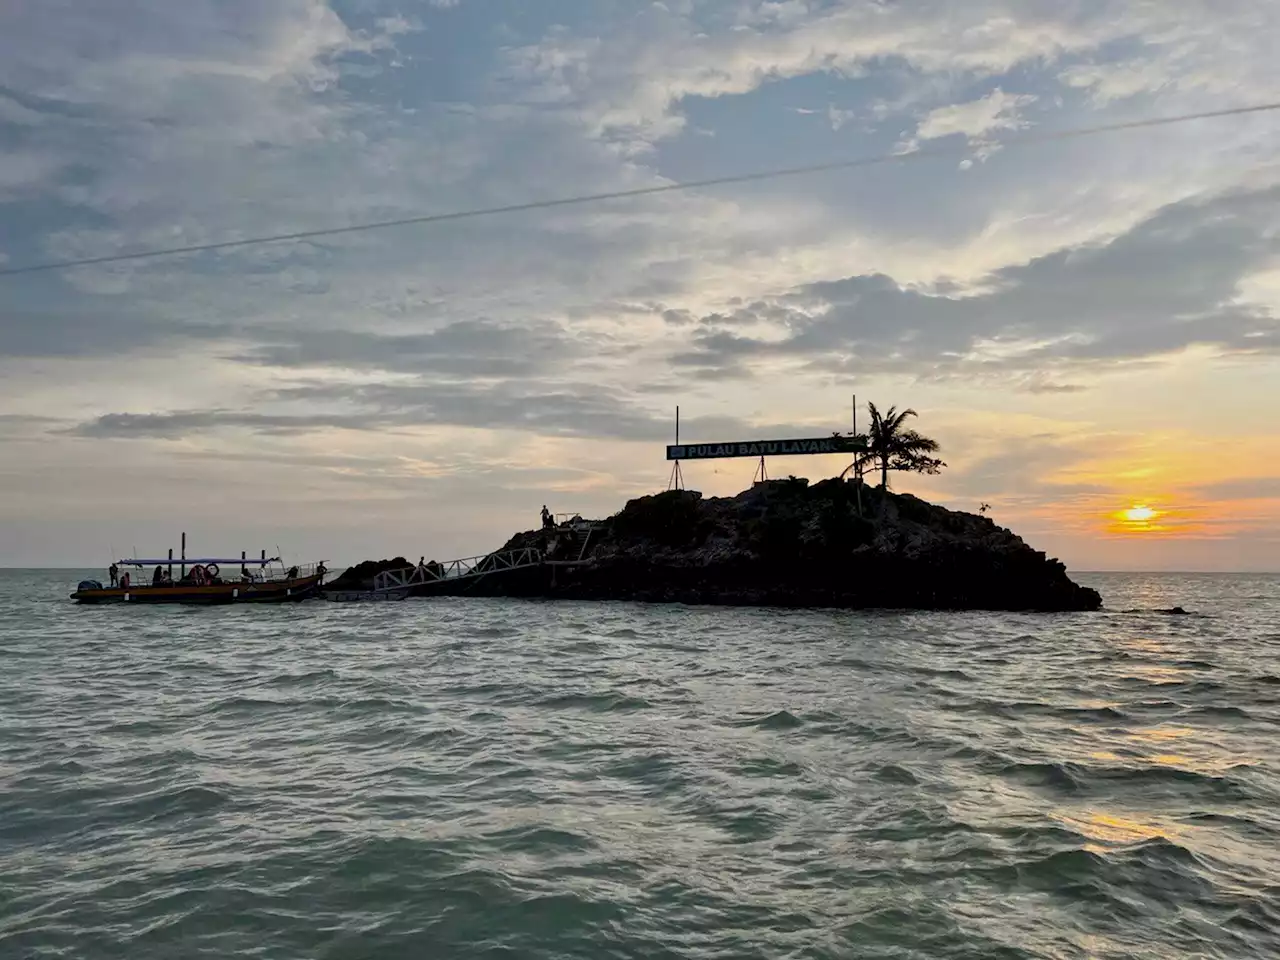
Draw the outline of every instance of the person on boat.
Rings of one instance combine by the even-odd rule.
[[[117,587],[119,582],[118,576],[119,574],[118,568],[116,564],[112,563],[109,568],[108,573],[109,573],[110,583],[112,587]]]
[[[131,574],[127,571],[119,577],[119,587],[128,590],[131,584]]]
[[[554,526],[554,521],[552,515],[545,504],[542,506],[541,513],[542,525],[544,529],[550,528]]]
[[[242,583],[251,583],[252,578],[247,567],[242,564],[240,575]]]
[[[297,579],[299,570],[297,566],[291,566],[287,572],[287,579]]]
[[[154,571],[152,585],[155,586],[160,586],[164,585],[164,568],[158,564]]]

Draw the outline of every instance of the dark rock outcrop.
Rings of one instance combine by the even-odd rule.
[[[533,546],[548,551],[549,559],[586,561],[576,565],[551,565],[421,588],[421,595],[451,594],[810,607],[1027,610],[1046,611],[1096,610],[1102,603],[1098,592],[1070,581],[1062,563],[1028,546],[1022,539],[986,518],[940,507],[910,495],[887,492],[852,481],[826,480],[811,486],[808,481],[793,478],[760,483],[734,497],[705,499],[694,491],[671,491],[630,501],[620,513],[597,523],[587,539],[584,525],[516,534],[502,550]]]
[[[388,570],[404,569],[413,565],[403,557],[396,558],[377,561],[364,561],[342,571],[338,577],[325,584],[325,589],[331,591],[348,591],[369,590],[373,588],[375,575]]]

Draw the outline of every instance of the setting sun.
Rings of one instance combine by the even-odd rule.
[[[1146,505],[1136,505],[1122,512],[1124,519],[1133,523],[1147,523],[1154,519],[1159,515],[1157,511]]]
[[[1166,511],[1156,509],[1146,502],[1137,502],[1128,507],[1111,514],[1111,531],[1120,534],[1150,534],[1164,531],[1166,528],[1160,521],[1168,515]]]

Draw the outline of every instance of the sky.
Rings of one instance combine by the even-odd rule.
[[[1267,0],[670,0],[415,0],[46,0],[0,5],[0,270],[58,261],[625,190],[866,157],[900,157],[874,166],[283,243],[0,277],[0,565],[80,565],[175,547],[182,530],[200,553],[277,548],[296,560],[473,556],[538,523],[539,508],[601,516],[667,485],[675,406],[688,442],[818,435],[850,429],[851,401],[911,407],[949,465],[938,477],[894,476],[894,488],[992,517],[1074,569],[1278,570],[1280,559],[1280,112],[1231,116],[1074,139],[1046,139],[1052,132],[1280,101],[1280,5]],[[686,464],[685,484],[712,496],[749,486],[750,460]],[[822,478],[846,467],[835,457],[774,460],[770,472]]]

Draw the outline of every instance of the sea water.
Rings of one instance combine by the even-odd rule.
[[[635,958],[1260,958],[1280,956],[1280,578],[1261,576],[1083,576],[1107,601],[1105,612],[1063,615],[801,611],[477,600],[211,608],[74,606],[65,596],[84,573],[0,570],[0,958],[24,958]],[[1188,617],[1154,612],[1180,604]]]

